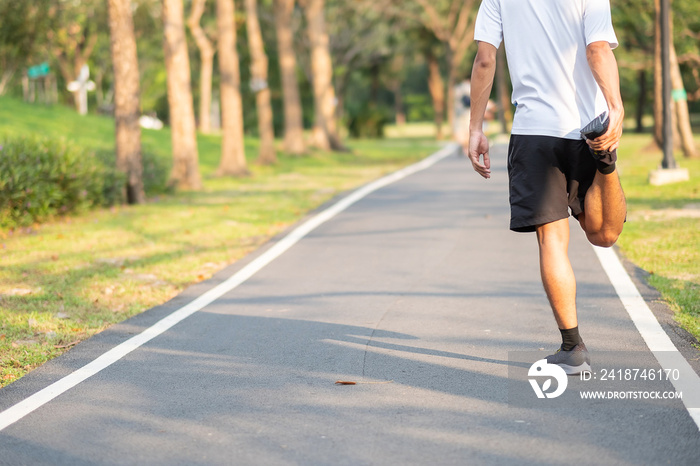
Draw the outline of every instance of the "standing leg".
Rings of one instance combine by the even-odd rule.
[[[578,220],[588,239],[593,245],[604,247],[611,247],[617,240],[622,231],[626,215],[626,202],[617,171],[606,175],[597,170],[591,187],[587,191],[584,204],[585,212],[578,216]]]
[[[543,285],[554,314],[559,329],[569,329],[577,327],[576,298],[576,284],[574,274],[568,257],[569,229],[568,218],[538,226],[536,230],[539,246],[540,268]]]
[[[538,226],[536,230],[540,253],[540,267],[543,284],[562,337],[562,344],[559,351],[545,358],[549,364],[555,364],[562,368],[567,374],[574,375],[579,374],[584,371],[590,371],[590,359],[585,345],[579,336],[576,307],[576,284],[574,274],[568,258],[569,228],[568,219],[564,219]]]

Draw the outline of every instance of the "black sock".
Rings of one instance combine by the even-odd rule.
[[[596,160],[596,166],[598,171],[605,175],[611,174],[615,171],[617,158],[617,150],[611,151],[604,151],[594,152],[594,157]]]
[[[578,327],[576,327],[569,329],[559,329],[562,337],[562,345],[561,347],[562,351],[570,351],[578,344],[582,342],[582,340],[579,334]]]
[[[614,172],[616,168],[616,164],[614,162],[611,164],[606,163],[601,161],[597,161],[596,164],[598,172],[599,170],[602,174],[606,175],[610,174]]]

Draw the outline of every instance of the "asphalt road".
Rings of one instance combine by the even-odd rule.
[[[237,288],[93,376],[0,432],[0,465],[156,464],[161,465],[230,464],[242,465],[487,464],[700,464],[700,433],[680,401],[666,402],[600,400],[574,403],[539,400],[530,404],[514,401],[509,371],[526,368],[516,355],[531,351],[542,358],[559,346],[559,336],[540,283],[535,235],[509,232],[504,147],[497,147],[493,154],[493,178],[487,182],[474,174],[465,159],[452,155],[428,169],[376,191],[321,226]],[[581,333],[593,355],[626,350],[653,365],[654,361],[581,232],[573,228],[570,253],[578,282]],[[245,261],[190,289],[175,300],[104,332],[0,391],[1,411],[95,358],[239,270]],[[336,380],[362,382],[355,385],[335,385]]]

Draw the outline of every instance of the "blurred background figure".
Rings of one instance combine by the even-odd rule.
[[[454,95],[454,99],[455,117],[453,125],[453,134],[456,141],[462,144],[467,142],[470,118],[470,109],[471,97],[470,99],[471,85],[470,80],[466,79],[455,86]]]

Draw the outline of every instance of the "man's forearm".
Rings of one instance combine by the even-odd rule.
[[[611,112],[624,112],[620,91],[619,74],[616,60],[614,55],[607,42],[594,42],[587,47],[587,56],[588,62],[595,79],[601,90]]]
[[[620,93],[619,75],[615,56],[607,42],[595,42],[588,45],[586,52],[589,65],[594,77],[602,92],[608,106],[610,122],[606,133],[592,141],[588,141],[591,148],[597,151],[601,150],[612,151],[618,148],[623,129],[624,109]]]
[[[473,67],[471,79],[471,97],[470,131],[482,129],[484,117],[491,91],[496,67],[496,54],[497,50],[493,45],[483,42],[479,42],[477,53]]]

